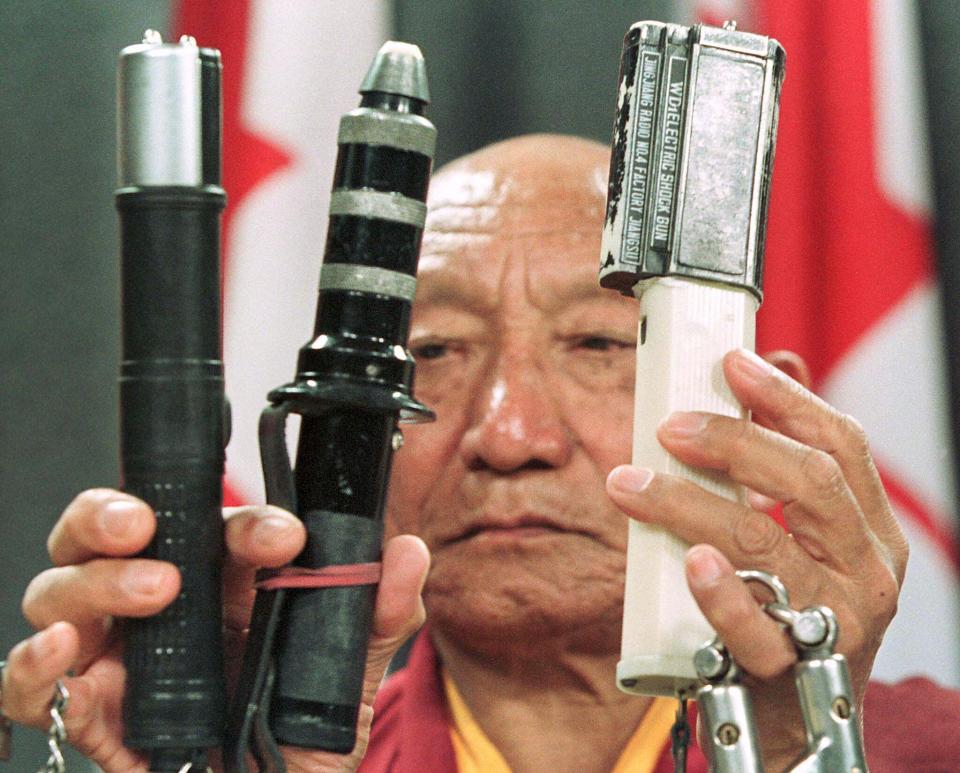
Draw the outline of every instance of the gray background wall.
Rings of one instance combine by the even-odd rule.
[[[121,47],[137,40],[145,26],[167,29],[170,4],[165,0],[124,0],[120,2],[68,2],[53,0],[3,0],[0,4],[0,240],[0,485],[4,502],[0,516],[0,651],[4,652],[30,631],[20,616],[19,601],[28,579],[47,565],[44,538],[63,506],[84,487],[112,484],[117,478],[116,383],[118,343],[116,220],[112,203],[115,175],[113,138],[115,59]],[[11,771],[35,770],[46,757],[42,735],[18,728]]]
[[[676,20],[674,0],[602,1],[569,0],[398,0],[394,3],[396,35],[420,45],[427,60],[433,101],[429,112],[438,128],[438,159],[440,163],[498,139],[531,132],[565,132],[610,142],[615,103],[618,66],[623,36],[632,23],[645,18]]]

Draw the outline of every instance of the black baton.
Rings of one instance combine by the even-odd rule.
[[[155,509],[157,532],[142,556],[175,563],[181,575],[181,592],[169,607],[151,619],[126,619],[124,659],[127,675],[123,712],[125,745],[148,752],[151,771],[205,770],[207,748],[221,745],[226,707],[221,633],[222,489],[226,419],[221,348],[219,220],[226,198],[220,183],[220,54],[184,36],[178,44],[164,44],[158,33],[148,31],[142,44],[126,47],[120,54],[118,73],[118,134],[119,188],[115,198],[120,220],[122,292],[122,358],[120,388],[122,487]]]

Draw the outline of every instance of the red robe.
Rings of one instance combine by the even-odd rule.
[[[437,655],[425,631],[413,646],[408,664],[387,681],[377,696],[370,744],[358,773],[456,773],[457,769],[449,729],[449,718]],[[865,742],[871,773],[947,773],[960,771],[960,693],[940,687],[927,679],[915,678],[891,685],[871,681],[867,691],[864,710]],[[707,773],[706,759],[693,743],[688,754],[688,773]],[[668,741],[654,773],[674,773]]]

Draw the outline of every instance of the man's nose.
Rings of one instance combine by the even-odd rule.
[[[570,457],[573,447],[571,434],[560,413],[555,394],[551,393],[545,374],[533,357],[521,355],[502,356],[498,359],[475,398],[471,415],[471,422],[461,441],[461,452],[468,469],[490,469],[500,472],[513,472],[524,468],[539,469],[563,466]]]

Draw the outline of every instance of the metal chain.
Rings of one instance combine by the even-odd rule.
[[[687,715],[687,702],[685,694],[681,694],[674,724],[671,729],[671,751],[674,763],[674,773],[686,773],[687,751],[691,736],[691,730]]]
[[[46,764],[37,773],[66,773],[66,765],[61,746],[68,740],[64,720],[64,715],[69,702],[69,693],[61,681],[57,679],[56,690],[50,709],[51,724],[47,734],[47,741],[50,753]]]

